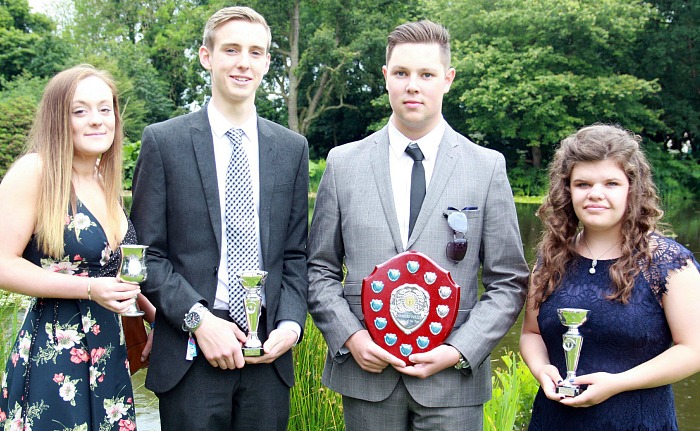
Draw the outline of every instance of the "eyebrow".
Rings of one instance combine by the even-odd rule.
[[[91,102],[80,100],[74,100],[72,103],[72,105],[86,105],[91,103]],[[113,103],[113,99],[105,99],[97,102],[97,104],[111,104]]]

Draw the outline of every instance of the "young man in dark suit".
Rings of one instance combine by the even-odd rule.
[[[248,7],[229,7],[218,11],[208,20],[199,57],[202,66],[210,72],[212,91],[210,102],[201,110],[145,128],[134,178],[132,216],[140,242],[148,246],[148,276],[141,289],[157,308],[155,338],[145,387],[158,394],[163,430],[286,430],[289,414],[289,390],[294,381],[291,349],[301,337],[306,315],[306,260],[308,177],[308,145],[305,138],[256,115],[255,92],[269,68],[271,32],[264,18]],[[247,336],[240,285],[234,275],[239,271],[260,269],[268,272],[262,293],[263,308],[258,334],[263,341],[264,353],[261,357],[244,357],[241,347]]]

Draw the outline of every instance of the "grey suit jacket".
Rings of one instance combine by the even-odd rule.
[[[214,303],[222,236],[221,216],[211,128],[205,109],[146,127],[143,134],[141,151],[134,174],[131,216],[140,242],[148,246],[148,278],[142,285],[142,291],[157,308],[155,337],[145,386],[156,393],[171,390],[181,379],[192,363],[185,359],[187,335],[182,329],[183,318],[194,303],[201,302],[211,308]],[[293,320],[303,328],[306,317],[306,299],[308,284],[306,269],[306,245],[308,229],[308,145],[305,138],[265,119],[258,118],[260,166],[260,231],[264,269],[269,272],[266,282],[267,332],[271,331],[280,320]],[[291,387],[294,383],[292,356],[290,350],[274,362],[282,379]]]
[[[499,153],[476,145],[447,126],[440,144],[433,175],[407,248],[425,253],[449,272],[461,289],[460,307],[455,327],[445,342],[459,350],[472,366],[471,372],[449,368],[426,379],[403,376],[406,387],[417,402],[428,407],[480,405],[490,398],[491,382],[489,354],[516,319],[523,305],[528,275],[512,194],[506,175],[504,157]],[[404,251],[394,204],[389,169],[389,139],[386,127],[363,140],[335,148],[329,153],[326,170],[318,190],[309,241],[309,310],[330,348],[322,378],[324,384],[346,396],[372,401],[381,401],[391,394],[401,375],[390,366],[378,375],[363,371],[349,354],[341,354],[341,348],[351,335],[365,327],[360,302],[362,279],[371,273],[375,266]],[[468,250],[464,261],[455,264],[446,258],[445,246],[454,236],[442,214],[449,206],[460,209],[468,206],[479,208],[468,212]],[[479,299],[477,292],[478,273],[481,266],[485,291]],[[343,262],[348,270],[343,285]]]

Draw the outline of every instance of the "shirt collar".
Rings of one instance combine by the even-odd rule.
[[[406,147],[412,142],[416,142],[424,155],[425,160],[430,161],[436,157],[439,145],[445,132],[446,123],[443,117],[434,129],[418,140],[411,140],[402,134],[393,124],[391,120],[388,123],[388,130],[390,147],[395,156],[400,158],[405,152]]]
[[[228,130],[232,128],[237,128],[242,129],[245,135],[251,140],[257,133],[257,114],[251,115],[243,124],[235,125],[224,116],[221,112],[217,110],[213,104],[209,103],[207,107],[207,112],[213,135],[218,139],[222,139]]]

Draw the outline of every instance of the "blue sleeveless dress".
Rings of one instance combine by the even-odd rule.
[[[654,234],[653,238],[658,244],[650,268],[637,275],[633,292],[628,305],[605,298],[611,283],[608,270],[615,260],[598,261],[595,274],[590,274],[591,260],[580,256],[570,263],[560,287],[540,307],[538,324],[552,364],[558,368],[562,376],[567,374],[561,335],[568,329],[561,324],[557,315],[557,308],[581,308],[590,310],[587,321],[578,329],[584,338],[577,371],[578,376],[598,372],[619,373],[630,369],[658,355],[672,346],[672,337],[660,301],[666,290],[667,278],[672,271],[685,267],[689,258],[700,269],[691,252],[671,239]],[[673,431],[678,430],[671,384],[659,387],[620,393],[597,405],[584,408],[569,407],[548,399],[540,389],[535,398],[529,431],[544,431]]]
[[[22,424],[33,431],[124,431],[136,429],[134,402],[124,340],[119,316],[93,301],[70,299],[34,298],[10,354],[2,381],[2,395],[0,399],[0,425],[6,431],[23,430]],[[67,273],[85,277],[116,276],[120,259],[120,252],[111,250],[102,227],[82,203],[77,202],[75,216],[70,210],[66,220],[64,258],[59,260],[48,258],[39,251],[33,237],[23,254],[26,259],[49,271]],[[136,242],[135,230],[130,222],[123,244],[132,244]]]

